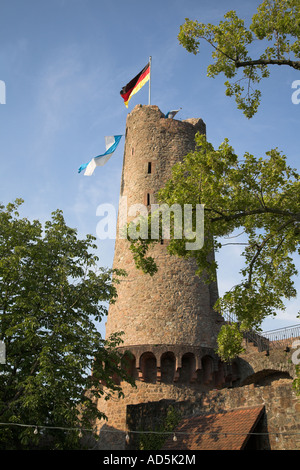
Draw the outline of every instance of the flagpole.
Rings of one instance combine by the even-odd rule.
[[[152,56],[150,56],[149,59],[150,72],[149,73],[149,106],[151,103],[151,70],[152,60]]]

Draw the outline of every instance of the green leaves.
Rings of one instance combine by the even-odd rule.
[[[222,248],[221,238],[242,230],[247,244],[242,255],[245,263],[241,271],[241,282],[224,295],[216,307],[231,317],[237,318],[242,329],[258,328],[265,317],[275,314],[277,309],[284,309],[284,300],[296,297],[293,279],[297,274],[293,257],[300,252],[300,187],[299,174],[287,165],[285,156],[276,148],[266,153],[266,157],[258,158],[247,153],[239,161],[226,141],[216,150],[202,138],[198,137],[198,152],[185,158],[183,165],[174,169],[172,178],[161,192],[162,201],[180,197],[181,204],[198,197],[205,206],[205,232],[211,235],[200,253],[195,253],[200,273],[207,272],[209,279],[213,279],[213,272],[216,267],[205,262],[212,247],[216,252]],[[185,23],[180,28],[178,40],[187,51],[198,55],[205,42],[212,48],[212,62],[207,69],[207,75],[213,78],[222,73],[225,78],[226,95],[235,98],[237,106],[249,120],[258,110],[261,98],[260,81],[269,77],[271,66],[287,66],[300,71],[300,0],[264,0],[258,7],[248,28],[234,11],[229,11],[218,25],[199,23],[186,18]],[[239,336],[236,331],[227,330],[220,337],[219,353],[225,358],[238,353]],[[171,241],[172,252],[186,257],[182,246]],[[182,179],[186,171],[190,181]],[[194,186],[189,184],[194,178]]]
[[[218,341],[218,348],[217,352],[220,358],[225,362],[229,362],[233,359],[239,355],[244,352],[244,348],[242,346],[243,335],[239,328],[239,327],[236,323],[232,323],[234,324],[223,325],[218,336],[217,343]]]
[[[44,229],[39,222],[20,218],[17,210],[22,201],[0,207],[0,337],[6,344],[6,364],[0,366],[0,414],[2,422],[14,420],[18,423],[68,427],[91,426],[91,419],[104,416],[97,408],[97,397],[102,396],[98,381],[105,378],[111,394],[120,392],[120,387],[111,379],[116,372],[125,381],[128,377],[120,365],[123,356],[114,350],[121,340],[104,341],[95,325],[107,312],[106,304],[116,298],[117,293],[113,276],[120,277],[125,273],[97,267],[98,258],[93,254],[96,239],[90,235],[82,240],[77,237],[76,230],[67,226],[60,210],[53,212],[51,220],[46,222]],[[29,448],[43,438],[43,445],[51,445],[61,448],[76,448],[79,444],[77,434],[50,432],[45,431],[30,441],[31,431],[23,427],[12,430],[13,437],[5,446],[9,449],[17,444]],[[100,367],[96,382],[91,369],[97,370],[99,364],[94,361],[100,356],[105,358],[105,371]],[[86,404],[79,418],[81,403]],[[92,385],[92,390],[89,396],[84,395]]]
[[[260,103],[261,93],[259,89],[254,87],[264,78],[269,77],[271,65],[286,65],[300,71],[300,6],[298,0],[266,0],[257,8],[257,13],[253,15],[252,22],[248,29],[245,25],[244,20],[238,18],[235,11],[229,11],[224,16],[224,20],[217,25],[199,23],[186,18],[185,23],[181,26],[178,36],[179,43],[188,51],[196,55],[200,52],[199,46],[203,42],[207,42],[212,48],[212,55],[213,63],[208,66],[207,75],[213,78],[222,73],[229,80],[225,80],[226,96],[234,96],[238,109],[242,110],[246,117],[250,119],[257,111]],[[257,53],[256,41],[261,41],[261,52]]]
[[[244,265],[241,270],[241,282],[224,295],[216,307],[224,314],[236,317],[244,329],[259,328],[266,316],[275,315],[278,309],[284,309],[284,299],[290,299],[296,296],[293,280],[297,273],[293,257],[300,250],[300,205],[299,190],[300,178],[298,173],[287,165],[286,157],[276,148],[269,151],[264,158],[245,153],[239,160],[227,139],[216,150],[203,135],[196,135],[197,150],[189,154],[179,163],[172,168],[172,176],[158,195],[158,201],[171,207],[174,203],[180,204],[183,210],[186,204],[204,204],[205,222],[205,244],[200,250],[188,251],[185,247],[184,239],[176,239],[172,236],[167,249],[173,255],[196,258],[198,266],[197,274],[204,276],[207,283],[216,279],[217,264],[211,255],[221,250],[224,237],[243,232],[245,241],[245,248],[242,254]],[[147,271],[147,264],[142,262],[146,257],[150,242],[138,240],[134,251],[137,265]],[[152,275],[156,270],[150,265]]]

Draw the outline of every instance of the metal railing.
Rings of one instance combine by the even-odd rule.
[[[258,348],[258,351],[269,351],[269,339],[264,337],[264,333],[258,332],[254,330],[246,330],[248,331],[243,331],[243,336],[246,341],[251,343]],[[226,323],[240,323],[237,318],[234,314],[230,314],[227,312],[223,312],[223,317]]]
[[[294,325],[282,328],[267,331],[259,332],[252,330],[244,331],[243,335],[246,341],[251,342],[257,347],[259,351],[266,351],[268,352],[270,348],[279,348],[289,346],[291,346],[293,339],[300,338],[300,324],[296,324],[298,325]],[[227,323],[239,323],[235,315],[226,313],[222,315]]]
[[[263,333],[259,333],[253,330],[243,331],[243,336],[246,341],[253,343],[253,345],[257,347],[258,351],[260,352],[264,351],[269,352],[270,347],[270,343],[269,339],[264,337]]]
[[[300,337],[300,324],[296,324],[298,325],[294,325],[278,329],[272,330],[267,331],[262,333],[262,336],[267,339],[268,339],[271,344],[272,342],[272,346],[276,346],[277,343],[279,347],[280,346],[284,344],[286,344],[291,343],[293,339],[298,338]]]

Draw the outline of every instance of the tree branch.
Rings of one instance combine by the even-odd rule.
[[[261,252],[270,239],[276,234],[272,233],[268,235],[258,247],[256,252],[249,265],[249,273],[248,280],[247,284],[250,285],[252,280],[252,276],[253,270],[254,265]],[[277,233],[290,224],[294,222],[294,221],[295,220],[291,219],[284,223],[279,226],[277,230]]]
[[[292,213],[289,211],[273,208],[269,208],[265,206],[265,207],[260,208],[247,211],[242,211],[237,213],[231,214],[226,214],[216,209],[210,209],[205,207],[204,210],[207,212],[214,212],[220,215],[219,217],[211,218],[211,222],[217,222],[221,220],[231,221],[234,220],[252,215],[266,214],[267,213],[285,216],[288,217],[292,217],[293,221],[299,220],[300,214],[298,213]]]
[[[200,38],[205,40],[217,51],[221,54],[228,58],[229,60],[233,61],[237,68],[249,66],[262,65],[287,65],[297,70],[300,70],[300,61],[295,61],[288,59],[250,59],[245,61],[241,61],[237,59],[230,56],[214,44],[212,39],[208,39],[207,37],[203,36],[199,36]]]
[[[237,68],[249,66],[262,65],[287,65],[297,70],[300,70],[300,61],[295,61],[287,59],[261,59],[242,61],[232,59],[230,60],[234,60],[235,65]]]
[[[15,402],[23,393],[25,389],[25,386],[21,386],[14,396],[14,397],[9,400],[9,401],[5,403],[5,405],[1,411],[0,409],[0,416],[4,414],[9,408],[11,404]],[[30,371],[29,376],[32,376],[36,370],[39,364],[39,358],[37,358],[33,364]]]

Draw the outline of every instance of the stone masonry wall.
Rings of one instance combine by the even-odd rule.
[[[128,428],[126,420],[127,406],[139,404],[145,402],[151,406],[151,402],[156,402],[167,398],[176,402],[194,400],[201,395],[197,390],[193,390],[192,387],[184,386],[177,386],[170,384],[157,384],[138,382],[135,389],[127,383],[121,382],[122,390],[124,394],[124,398],[116,399],[111,399],[107,401],[104,399],[98,401],[98,408],[105,413],[109,418],[107,422],[103,420],[98,422],[97,426],[100,431],[100,438],[96,449],[103,450],[121,450],[125,449],[125,435]]]
[[[237,408],[265,405],[265,419],[263,432],[268,434],[261,436],[264,449],[279,450],[300,450],[300,398],[295,393],[289,380],[282,379],[274,382],[267,386],[255,387],[254,384],[232,389],[213,390],[207,393],[197,394],[188,401],[181,401],[163,400],[158,403],[145,403],[133,406],[128,406],[127,413],[128,430],[152,430],[160,417],[162,421],[170,405],[180,412],[182,417],[195,416],[202,414],[216,413]],[[129,448],[137,444],[136,434],[131,434]]]

